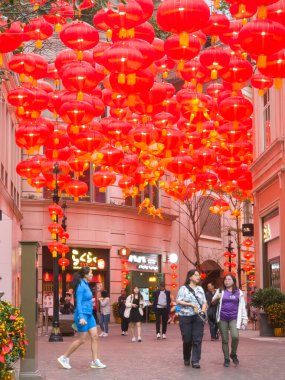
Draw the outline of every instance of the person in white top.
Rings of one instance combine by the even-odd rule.
[[[101,293],[101,297],[98,299],[100,308],[100,323],[101,333],[98,335],[101,337],[107,337],[108,335],[108,329],[110,318],[110,299],[106,290],[102,290]]]

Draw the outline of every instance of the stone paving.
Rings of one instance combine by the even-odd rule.
[[[232,366],[228,368],[224,368],[220,341],[210,341],[208,326],[205,327],[205,333],[202,350],[201,369],[194,369],[184,366],[182,358],[182,345],[179,327],[175,325],[169,325],[167,336],[167,340],[156,340],[155,327],[153,323],[143,324],[142,343],[132,343],[130,336],[121,336],[119,325],[111,324],[109,336],[105,338],[99,338],[99,357],[108,367],[104,369],[89,369],[91,358],[90,346],[89,342],[79,348],[71,357],[71,364],[73,368],[69,370],[61,369],[57,364],[56,360],[75,337],[64,337],[64,342],[56,343],[48,343],[48,337],[39,336],[39,370],[46,380],[92,380],[171,380],[182,380],[186,379],[201,380],[285,380],[285,338],[265,338],[259,337],[259,332],[251,330],[241,331],[241,336],[238,354],[240,361],[239,367]]]

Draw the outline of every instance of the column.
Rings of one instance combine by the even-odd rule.
[[[22,241],[21,243],[21,311],[25,321],[28,344],[25,357],[21,362],[20,371],[20,380],[39,380],[43,379],[38,370],[38,364],[37,359],[38,353],[37,342],[37,316],[38,312],[37,285],[37,258],[38,242],[28,242]]]

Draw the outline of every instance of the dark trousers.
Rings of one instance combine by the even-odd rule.
[[[121,331],[123,332],[127,332],[128,330],[129,325],[129,321],[127,317],[126,319],[123,315],[119,318],[121,318]]]
[[[218,328],[218,324],[217,324],[215,316],[209,315],[208,317],[208,321],[210,330],[211,338],[216,339],[217,339]]]
[[[166,334],[168,317],[168,313],[167,308],[156,308],[155,315],[156,313],[156,332],[159,333],[160,333],[160,325],[162,319],[162,334]]]
[[[179,316],[179,323],[182,336],[183,344],[183,355],[184,361],[190,361],[190,357],[192,363],[199,363],[201,356],[201,351],[202,341],[204,329],[204,324],[202,320],[198,316],[194,315],[195,316]],[[190,356],[192,351],[192,357]]]

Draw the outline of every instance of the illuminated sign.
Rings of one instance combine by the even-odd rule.
[[[128,259],[128,262],[138,264],[137,267],[139,270],[158,271],[158,262],[156,258],[144,256],[145,255],[139,255],[131,254]]]
[[[76,249],[72,249],[72,265],[75,270],[79,269],[86,266],[96,270],[98,269],[100,270],[104,270],[106,265],[105,260],[100,258],[100,259],[93,253],[89,251],[85,252],[80,252]]]

